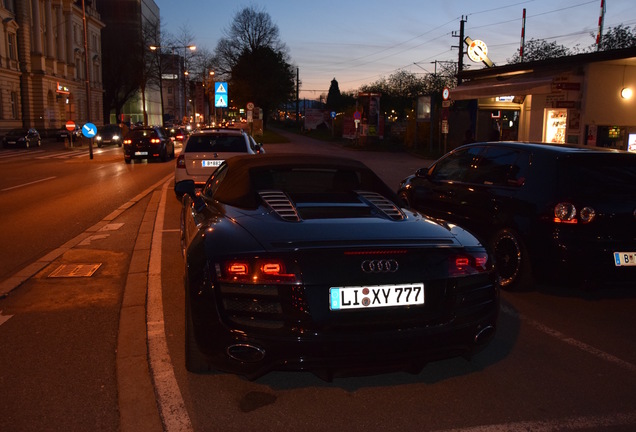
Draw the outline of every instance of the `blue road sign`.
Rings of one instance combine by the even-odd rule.
[[[215,82],[215,94],[226,94],[228,93],[228,89],[227,82]]]
[[[93,138],[96,134],[96,126],[92,123],[86,123],[82,128],[82,134],[87,138]]]

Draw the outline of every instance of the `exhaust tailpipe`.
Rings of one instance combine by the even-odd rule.
[[[226,352],[229,357],[235,360],[246,363],[256,363],[262,361],[265,356],[265,351],[261,348],[248,344],[235,344],[227,347]]]

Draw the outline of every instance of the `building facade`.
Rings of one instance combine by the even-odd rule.
[[[104,25],[95,7],[95,1],[85,3],[84,13],[81,1],[63,0],[0,0],[0,17],[2,24],[0,31],[3,42],[0,46],[0,133],[16,128],[34,128],[43,131],[62,128],[67,121],[71,120],[79,124],[90,122],[101,124],[103,104],[101,41],[101,31]],[[84,29],[84,15],[86,19],[86,33]]]
[[[127,68],[134,67],[130,64],[120,64],[131,56],[139,59],[151,55],[150,47],[155,41],[145,41],[144,32],[151,28],[159,29],[160,21],[160,11],[154,0],[100,0],[97,6],[105,26],[103,33],[104,52],[113,54],[104,61],[112,63],[106,67],[111,71],[123,71]],[[116,82],[122,77],[106,75],[104,79],[107,105],[104,110],[104,116],[105,122],[118,123],[123,120],[127,123],[145,123],[149,125],[162,125],[161,104],[161,93],[158,86],[148,85],[143,88],[138,88],[128,99],[117,114],[115,106],[108,106],[110,102],[118,100],[119,95],[114,94],[122,91],[122,87]],[[142,76],[139,81],[144,81]]]

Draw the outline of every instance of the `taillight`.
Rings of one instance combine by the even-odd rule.
[[[125,139],[124,141],[123,139],[123,144],[128,145],[132,144],[132,140],[130,139]]]
[[[151,138],[150,141],[153,144],[158,144],[162,141],[158,138]]]
[[[475,252],[473,253],[467,252],[449,257],[449,276],[463,276],[481,273],[489,270],[491,267],[487,252]]]
[[[296,268],[295,264],[288,264],[283,260],[275,258],[273,259],[256,258],[244,260],[230,260],[216,265],[216,273],[220,282],[227,282],[249,284],[299,284],[301,280],[300,273]]]
[[[185,157],[185,156],[181,154],[177,157],[176,166],[178,168],[186,169],[184,168],[186,168]]]
[[[574,204],[567,202],[562,202],[555,205],[554,210],[554,222],[567,224],[588,223],[592,222],[595,219],[596,213],[594,209],[590,207],[584,207],[579,211]]]

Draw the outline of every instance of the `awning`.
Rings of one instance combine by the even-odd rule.
[[[475,84],[469,82],[450,90],[450,100],[460,100],[473,99],[512,95],[517,96],[535,94],[547,94],[552,92],[552,77],[549,78],[542,78],[518,80],[511,80],[503,82],[491,80],[487,82],[481,81]]]

